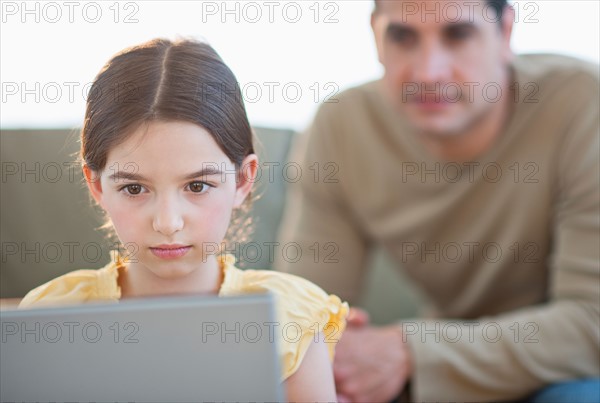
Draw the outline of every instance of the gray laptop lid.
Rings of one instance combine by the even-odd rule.
[[[99,304],[57,308],[0,312],[2,335],[0,358],[0,395],[2,401],[133,401],[154,402],[179,401],[283,401],[284,395],[280,381],[280,366],[276,343],[282,328],[275,322],[273,297],[268,294],[233,297],[181,297],[125,301],[118,304]]]

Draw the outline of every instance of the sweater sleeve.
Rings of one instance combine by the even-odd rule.
[[[291,273],[306,278],[351,303],[356,303],[361,292],[368,250],[368,240],[351,212],[343,192],[342,178],[344,173],[343,151],[337,138],[344,135],[337,126],[339,104],[326,104],[321,107],[310,129],[298,136],[290,154],[290,163],[300,166],[303,174],[297,182],[288,183],[287,205],[280,230],[279,242],[289,254],[279,254],[274,263],[275,270]]]
[[[600,344],[600,187],[598,94],[580,106],[565,134],[559,155],[555,162],[558,174],[557,193],[554,203],[553,249],[548,263],[550,272],[549,299],[547,303],[492,317],[485,317],[472,321],[432,320],[407,321],[402,323],[405,338],[413,354],[414,370],[412,382],[413,400],[430,401],[451,398],[456,401],[474,401],[509,400],[522,397],[549,384],[576,378],[600,376],[599,348]]]

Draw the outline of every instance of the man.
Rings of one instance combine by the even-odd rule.
[[[291,159],[303,165],[303,179],[291,186],[290,200],[281,231],[281,243],[296,242],[302,247],[302,258],[277,260],[275,268],[304,276],[352,303],[358,295],[369,250],[376,244],[384,246],[432,302],[423,318],[382,327],[369,326],[366,313],[356,310],[337,348],[334,370],[340,400],[365,401],[390,401],[404,391],[415,401],[507,401],[528,398],[549,401],[555,399],[598,400],[600,324],[600,209],[598,67],[565,57],[549,55],[513,56],[509,46],[515,11],[503,1],[377,1],[371,21],[384,78],[341,93],[339,102],[323,104],[307,134],[300,137]]]

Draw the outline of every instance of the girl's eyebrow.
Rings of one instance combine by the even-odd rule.
[[[215,175],[220,175],[224,173],[218,168],[214,166],[208,166],[200,170],[184,176],[182,179],[185,180],[193,179],[199,177]]]
[[[134,172],[121,171],[117,171],[108,177],[109,180],[117,181],[120,180],[143,181],[148,181],[148,179],[142,175]],[[215,175],[221,175],[223,172],[219,169],[215,167],[210,166],[200,170],[183,176],[181,180],[186,180],[193,179],[199,177]]]

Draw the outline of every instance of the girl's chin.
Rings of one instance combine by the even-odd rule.
[[[181,278],[185,277],[189,275],[194,271],[193,268],[180,266],[181,265],[163,265],[159,266],[154,266],[149,268],[153,274],[162,279],[167,280],[172,280]]]

